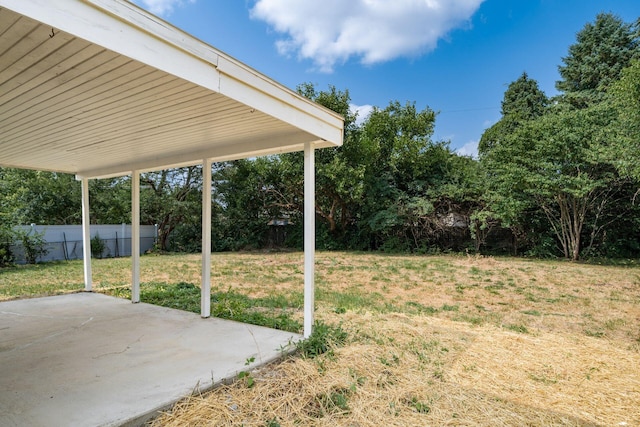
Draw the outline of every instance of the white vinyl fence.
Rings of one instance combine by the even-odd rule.
[[[38,261],[70,260],[83,259],[82,225],[36,225],[29,226],[19,226],[14,229],[23,230],[27,232],[44,233],[43,237],[46,243],[47,254],[39,258]],[[91,237],[99,236],[104,244],[104,250],[100,257],[118,257],[131,256],[131,225],[120,224],[118,225],[90,225],[90,231]],[[141,254],[152,248],[157,240],[157,227],[152,225],[140,225],[140,250]],[[18,241],[10,247],[17,263],[26,263],[22,244]]]

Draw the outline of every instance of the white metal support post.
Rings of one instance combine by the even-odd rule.
[[[202,172],[203,176],[202,211],[202,266],[201,289],[201,318],[209,318],[211,314],[210,298],[211,278],[211,213],[212,170],[212,163],[210,159],[204,159]]]
[[[314,149],[312,143],[306,142],[304,149],[304,337],[307,338],[311,335],[314,321],[315,265],[315,172]]]
[[[85,292],[92,292],[92,278],[91,255],[90,217],[89,204],[89,183],[87,178],[81,177],[82,197],[82,212],[83,246],[83,260],[84,270]]]
[[[131,299],[132,303],[140,303],[140,175],[139,171],[135,170],[132,173],[132,180],[131,184],[132,198],[131,221],[132,221],[131,232],[131,248],[132,266]]]

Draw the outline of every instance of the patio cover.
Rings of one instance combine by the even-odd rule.
[[[70,173],[82,181],[85,273],[85,290],[91,290],[88,179],[132,175],[132,219],[133,231],[132,300],[139,302],[139,240],[135,234],[139,224],[139,172],[199,164],[203,164],[203,234],[202,317],[209,317],[210,259],[211,162],[305,150],[305,335],[310,334],[313,317],[313,269],[315,241],[314,149],[342,145],[343,117],[310,101],[227,55],[124,0],[0,0],[0,166]]]

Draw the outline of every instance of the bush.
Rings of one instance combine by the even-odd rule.
[[[99,234],[96,234],[91,240],[90,245],[91,253],[93,258],[97,258],[101,259],[103,255],[104,251],[106,247],[105,242],[100,238]]]
[[[11,251],[11,245],[14,239],[14,235],[11,229],[4,227],[0,226],[0,268],[8,266],[12,264],[14,259],[13,255]]]
[[[25,259],[28,264],[35,264],[39,258],[45,256],[49,252],[46,246],[46,242],[44,238],[44,232],[39,233],[32,229],[27,230],[18,230],[14,232],[17,240],[21,242],[24,250]]]

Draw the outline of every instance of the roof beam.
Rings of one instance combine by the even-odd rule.
[[[230,161],[250,157],[256,157],[304,150],[304,142],[293,141],[287,144],[285,138],[278,139],[279,144],[274,146],[274,138],[265,137],[253,140],[249,143],[231,144],[220,146],[214,146],[202,150],[176,153],[168,155],[134,160],[128,163],[88,170],[81,170],[76,174],[78,178],[105,178],[126,175],[135,170],[146,172],[156,170],[190,166],[202,163],[202,159],[208,159],[214,162]],[[322,140],[310,141],[314,149],[334,146]]]

